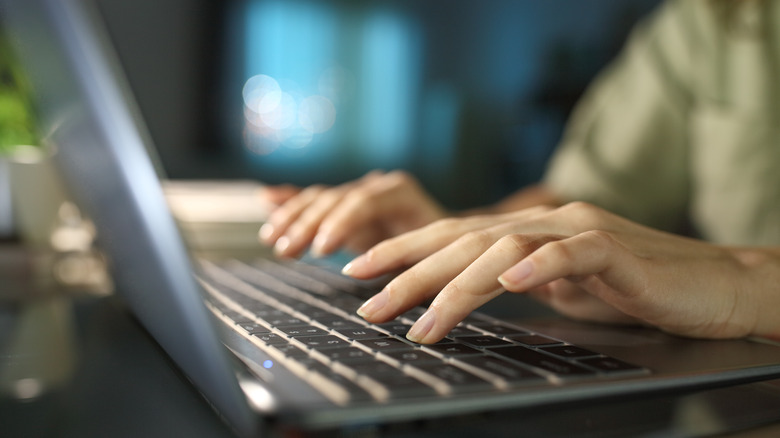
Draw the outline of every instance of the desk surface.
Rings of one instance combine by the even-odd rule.
[[[40,293],[25,297],[30,291],[29,277],[19,259],[0,246],[0,278],[5,299],[0,302],[0,434],[11,437],[155,437],[159,436],[220,437],[233,436],[229,430],[116,298]],[[507,417],[443,420],[436,436],[515,436],[522,430],[524,436],[676,436],[739,432],[739,436],[780,436],[780,380],[673,396],[660,396],[635,400],[608,401],[547,411],[523,411]],[[415,430],[382,430],[386,436],[416,436]]]

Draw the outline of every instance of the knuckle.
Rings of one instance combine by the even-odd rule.
[[[416,179],[412,175],[405,171],[401,170],[394,170],[387,173],[386,178],[389,183],[394,186],[416,186]]]
[[[509,235],[502,236],[496,243],[497,248],[508,252],[525,254],[531,251],[531,242],[527,235],[517,234],[507,234]]]
[[[569,247],[562,241],[554,241],[546,244],[545,248],[554,259],[566,263],[573,263],[575,258]]]
[[[611,246],[615,244],[615,240],[614,236],[610,232],[602,230],[589,230],[582,233],[582,236],[586,238],[596,242],[601,245],[607,245]]]
[[[448,233],[456,230],[459,224],[459,220],[455,218],[448,217],[437,220],[427,225],[423,228],[429,233],[435,234]]]
[[[576,219],[579,223],[588,227],[595,227],[603,221],[604,211],[600,208],[590,203],[579,201],[574,201],[558,208],[557,212]]]
[[[590,242],[592,247],[600,249],[600,254],[619,254],[623,257],[631,256],[632,254],[626,251],[625,246],[621,243],[619,237],[608,231],[595,229],[584,232],[579,235]]]
[[[363,186],[358,186],[349,191],[345,196],[345,201],[352,205],[364,205],[368,203],[373,197],[373,193],[367,188]]]
[[[457,243],[465,246],[469,246],[486,247],[491,245],[495,243],[495,239],[492,234],[487,230],[473,230],[475,231],[470,231],[464,234],[459,238],[457,239]]]
[[[431,223],[430,227],[435,228],[449,229],[454,227],[460,222],[458,218],[446,217],[448,218],[443,218]]]
[[[533,206],[519,211],[516,213],[523,213],[527,215],[537,215],[546,214],[561,208],[562,207],[557,207],[550,205],[539,205]]]
[[[578,214],[591,214],[599,208],[591,204],[586,202],[580,201],[572,201],[560,207],[559,206],[559,210],[568,212],[572,212]]]
[[[301,191],[301,195],[306,196],[314,196],[318,195],[324,191],[325,191],[327,187],[323,185],[319,184],[314,184],[316,185],[312,185],[305,188]]]
[[[462,296],[468,294],[473,294],[475,289],[471,288],[463,288],[458,281],[452,281],[446,285],[442,291],[442,293],[448,296]]]
[[[409,291],[414,290],[408,286],[413,285],[420,284],[421,280],[420,275],[413,269],[408,269],[385,285],[384,289],[388,294],[389,300],[398,304],[403,307],[407,306],[411,302],[415,300],[415,296],[411,295]]]

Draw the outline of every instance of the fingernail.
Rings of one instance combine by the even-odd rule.
[[[283,255],[290,246],[292,242],[290,238],[286,236],[281,236],[276,242],[274,246],[274,252],[278,255]]]
[[[355,273],[356,269],[360,267],[365,261],[367,256],[366,255],[362,255],[357,257],[345,265],[341,272],[345,275],[351,276]]]
[[[369,318],[384,307],[388,303],[389,299],[389,294],[384,290],[383,290],[377,294],[367,301],[358,309],[356,313],[360,316],[364,318]]]
[[[433,327],[435,323],[435,313],[433,309],[428,309],[415,323],[409,331],[406,336],[407,339],[413,342],[420,343],[430,331]]]
[[[517,285],[530,276],[533,271],[533,263],[529,260],[525,259],[511,267],[498,277],[498,281],[505,287]]]
[[[258,232],[258,235],[261,241],[268,243],[274,232],[274,228],[272,224],[268,223],[264,223],[260,228]]]
[[[326,248],[328,241],[327,235],[317,234],[313,240],[310,251],[313,256],[317,257],[321,257],[326,255]]]

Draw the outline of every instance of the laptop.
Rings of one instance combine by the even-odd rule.
[[[704,341],[678,338],[650,329],[583,324],[557,317],[509,322],[475,312],[440,343],[426,347],[409,343],[402,335],[420,311],[416,309],[387,324],[367,324],[353,312],[374,290],[371,284],[354,282],[325,267],[264,257],[204,259],[190,252],[167,205],[152,144],[96,10],[85,0],[2,0],[2,18],[13,34],[37,92],[42,125],[48,141],[56,148],[57,163],[74,196],[97,226],[100,246],[110,257],[114,279],[121,299],[203,396],[236,432],[243,436],[353,430],[391,425],[436,424],[436,419],[467,418],[621,397],[636,398],[659,392],[687,391],[780,377],[780,346],[763,339]]]

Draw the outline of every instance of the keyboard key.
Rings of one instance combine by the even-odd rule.
[[[251,306],[247,306],[247,309],[251,311],[256,316],[260,319],[266,320],[270,318],[277,318],[284,315],[289,315],[281,310],[268,307],[263,307],[259,309],[252,309]]]
[[[415,348],[412,345],[393,338],[387,338],[383,339],[374,339],[356,340],[355,342],[368,348],[374,351],[383,352],[397,350],[411,350]]]
[[[378,331],[366,328],[343,328],[341,329],[337,329],[336,332],[351,340],[366,339],[382,339],[387,338],[387,335]]]
[[[525,347],[515,346],[490,349],[489,351],[500,355],[506,358],[552,373],[557,376],[562,377],[577,377],[592,374],[594,373],[587,369],[540,352]]]
[[[382,362],[356,362],[345,365],[346,367],[353,371],[355,374],[373,376],[388,380],[405,374],[401,370],[389,364]]]
[[[272,326],[277,327],[281,327],[298,326],[307,324],[307,322],[299,318],[287,314],[281,316],[269,318],[265,320]]]
[[[464,336],[477,336],[482,335],[482,333],[469,329],[463,326],[456,326],[448,333],[447,338],[456,338]]]
[[[449,364],[439,363],[423,363],[415,364],[409,368],[409,373],[414,376],[433,385],[435,387],[439,386],[444,393],[454,393],[469,392],[477,390],[481,390],[493,387],[491,383],[477,376],[462,369]]]
[[[366,402],[372,400],[373,398],[367,391],[347,378],[334,372],[319,368],[315,372],[318,376],[314,378],[321,377],[329,382],[336,385],[340,390],[346,392],[350,403]]]
[[[314,319],[317,322],[332,329],[353,328],[360,328],[365,326],[354,321],[337,316],[331,314],[331,315]]]
[[[483,353],[481,351],[463,344],[451,343],[447,344],[441,344],[427,345],[423,346],[423,350],[434,352],[434,354],[439,354],[446,357],[469,355],[478,355]]]
[[[388,351],[380,353],[380,354],[389,358],[399,364],[399,366],[406,364],[421,362],[441,362],[441,358],[432,355],[417,349],[407,350]]]
[[[513,345],[509,342],[492,336],[469,336],[467,337],[461,337],[455,338],[458,342],[479,348],[483,348],[503,346],[508,346]]]
[[[329,304],[335,307],[343,310],[350,314],[354,313],[360,307],[361,307],[364,301],[351,296],[339,296],[339,297],[328,300]]]
[[[508,338],[514,341],[521,343],[525,345],[534,346],[546,345],[561,344],[562,342],[554,339],[539,335],[527,335],[523,336],[509,336]]]
[[[589,350],[579,347],[571,345],[561,345],[563,346],[542,347],[541,350],[554,354],[561,357],[568,358],[582,358],[586,357],[599,356],[599,354]]]
[[[273,345],[275,349],[285,356],[295,359],[300,359],[308,357],[308,353],[305,351],[293,345],[288,343],[278,344]]]
[[[344,347],[349,345],[349,342],[335,336],[329,335],[323,336],[303,336],[294,338],[295,341],[310,349],[319,350],[337,347]]]
[[[322,392],[327,397],[337,404],[342,405],[352,402],[364,402],[373,398],[367,391],[349,380],[349,379],[334,372],[329,368],[321,364],[313,364],[306,368],[307,381]]]
[[[311,326],[292,326],[288,327],[279,327],[279,330],[291,337],[312,336],[318,336],[327,335],[328,332],[319,328]]]
[[[238,312],[231,310],[227,309],[222,311],[223,315],[224,315],[233,321],[237,324],[240,324],[254,322],[254,320]]]
[[[474,323],[476,324],[469,324],[477,328],[496,335],[502,336],[522,334],[527,334],[527,331],[512,326],[506,325],[501,325],[493,323]]]
[[[462,363],[480,370],[490,373],[511,384],[528,383],[532,383],[544,381],[543,377],[517,365],[510,362],[489,356],[481,355],[483,356],[469,356],[456,358],[454,362]]]
[[[412,397],[424,397],[435,396],[437,392],[433,387],[415,378],[399,372],[398,374],[388,375],[362,375],[358,376],[356,382],[368,392],[377,400],[382,402],[394,399],[402,399]]]
[[[304,314],[314,321],[318,321],[322,319],[338,317],[338,316],[329,311],[318,308],[314,306],[309,306],[310,308],[303,309],[299,307],[295,307],[291,306],[300,312]]]
[[[271,333],[258,333],[252,335],[262,342],[271,345],[288,344],[289,341],[283,337],[279,335]]]
[[[377,360],[371,354],[361,349],[354,347],[337,347],[335,348],[318,350],[315,354],[318,355],[328,361],[343,363],[358,362],[374,362]]]
[[[270,333],[270,330],[266,327],[257,323],[250,322],[244,323],[239,325],[242,329],[246,331],[250,334]]]
[[[402,371],[388,364],[379,362],[380,363],[347,364],[349,371],[355,374],[358,383],[381,400],[403,397],[434,395],[434,389],[419,380],[407,375]]]
[[[403,319],[415,321],[425,313],[426,309],[418,307],[411,309],[398,317],[398,319]]]
[[[392,321],[394,322],[379,324],[378,326],[393,335],[404,337],[408,332],[411,328],[412,325],[396,321]]]

